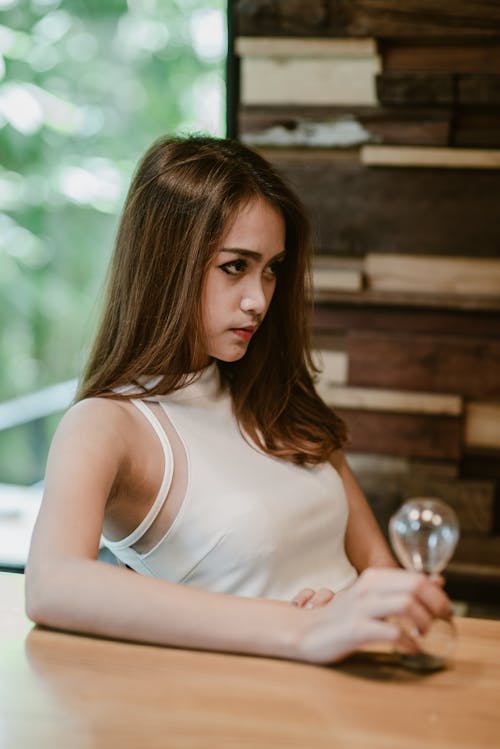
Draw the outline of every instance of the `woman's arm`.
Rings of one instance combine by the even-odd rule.
[[[125,469],[128,459],[127,436],[131,430],[130,414],[121,404],[103,399],[91,399],[77,405],[66,414],[57,431],[50,450],[46,473],[44,497],[34,532],[26,572],[26,598],[28,615],[37,623],[51,627],[106,636],[169,645],[256,653],[292,658],[298,613],[276,603],[217,594],[148,577],[98,561],[97,557],[106,501],[120,473]]]
[[[97,561],[98,547],[107,497],[127,462],[126,434],[130,426],[126,409],[113,402],[90,400],[73,408],[61,423],[51,448],[47,470],[45,495],[35,529],[26,572],[27,614],[37,623],[51,627],[115,638],[173,646],[288,658],[323,663],[335,661],[368,641],[387,641],[411,648],[413,644],[398,627],[385,621],[386,616],[405,616],[423,631],[435,616],[449,615],[449,603],[445,595],[422,575],[398,570],[369,570],[347,591],[343,591],[327,606],[312,610],[282,605],[278,602],[218,594],[149,577]]]
[[[342,451],[337,451],[334,456],[332,462],[342,479],[348,499],[349,511],[349,517],[346,532],[345,543],[347,555],[359,573],[370,567],[398,567],[361,488],[348,464]]]

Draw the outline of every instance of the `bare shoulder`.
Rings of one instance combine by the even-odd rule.
[[[102,397],[92,397],[80,401],[73,405],[66,413],[61,421],[61,425],[69,426],[73,425],[81,427],[100,427],[106,429],[118,429],[130,422],[129,408],[129,404],[122,399]]]
[[[51,452],[65,452],[69,449],[76,449],[94,453],[105,448],[108,462],[114,455],[118,459],[127,451],[128,437],[133,428],[133,419],[130,406],[127,402],[118,399],[94,397],[80,401],[71,407],[62,418],[53,440]]]

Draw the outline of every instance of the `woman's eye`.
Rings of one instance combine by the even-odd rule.
[[[241,259],[237,259],[226,263],[218,267],[228,275],[237,275],[242,272],[246,269],[246,261]]]
[[[269,276],[276,277],[279,273],[279,271],[283,261],[280,260],[273,263],[267,267],[266,272]]]

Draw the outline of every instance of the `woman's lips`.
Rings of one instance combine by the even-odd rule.
[[[251,328],[253,329],[247,328],[249,329],[241,328],[235,328],[231,329],[231,331],[240,338],[246,342],[248,342],[251,338],[253,334],[255,329]]]

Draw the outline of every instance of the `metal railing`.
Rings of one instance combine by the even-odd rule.
[[[43,492],[43,484],[40,480],[31,486],[19,486],[12,484],[0,484],[0,570],[23,572],[32,530]],[[0,432],[20,426],[31,424],[35,427],[42,419],[64,411],[69,407],[75,395],[78,380],[72,379],[39,390],[35,392],[0,403]]]

